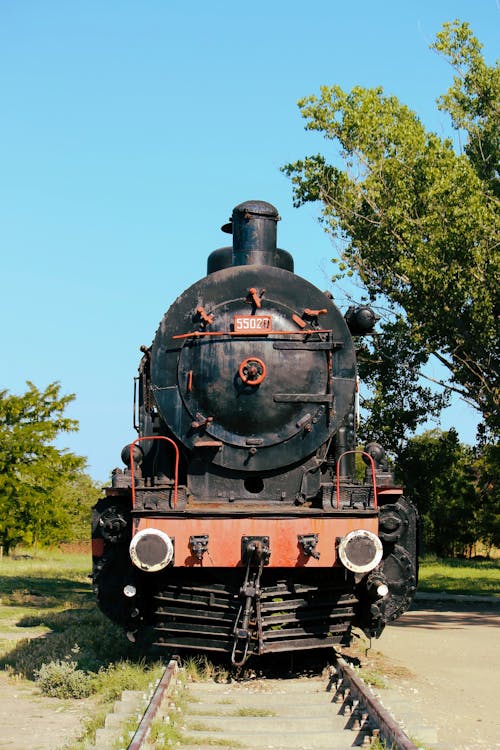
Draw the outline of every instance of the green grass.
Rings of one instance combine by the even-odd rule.
[[[4,556],[0,559],[0,593],[5,593],[5,578],[20,583],[29,579],[30,586],[36,578],[42,590],[50,590],[54,582],[59,581],[60,587],[64,590],[66,581],[68,593],[73,593],[76,589],[83,593],[80,584],[86,582],[86,590],[90,590],[88,577],[91,572],[91,558],[90,553],[69,553],[58,550],[36,549],[16,549],[10,557]]]
[[[261,709],[249,707],[245,707],[237,710],[233,715],[240,717],[270,717],[277,716],[275,712],[271,710]]]
[[[419,591],[443,592],[462,594],[487,595],[500,597],[500,560],[481,560],[441,559],[429,557],[420,560],[419,583]]]
[[[132,675],[124,676],[124,666],[130,662],[130,668],[143,672],[146,666],[139,654],[129,642],[122,630],[114,625],[98,610],[93,597],[89,576],[90,560],[88,555],[53,552],[35,550],[30,552],[30,559],[3,558],[0,562],[0,597],[2,605],[0,623],[0,666],[14,674],[32,681],[44,663],[64,661],[76,663],[78,669],[95,674],[110,674],[119,665],[115,680],[124,688],[131,687]],[[45,637],[37,638],[41,633]]]
[[[85,725],[80,740],[68,746],[67,750],[80,750],[103,722],[112,703],[126,689],[146,690],[160,675],[164,665],[143,659],[133,648],[120,628],[113,625],[96,607],[89,578],[91,560],[88,554],[33,550],[26,550],[27,558],[13,554],[0,560],[0,667],[19,680],[25,680],[46,695],[68,698],[92,696],[92,713]]]
[[[229,678],[230,672],[227,668],[215,664],[205,655],[190,657],[183,660],[183,666],[186,677],[189,681],[194,682],[213,680],[216,682],[227,682]]]

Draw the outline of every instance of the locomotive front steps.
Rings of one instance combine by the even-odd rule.
[[[112,712],[106,716],[104,727],[96,729],[95,743],[88,750],[111,750],[116,747],[117,740],[121,737],[125,725],[131,717],[136,716],[139,723],[150,696],[143,691],[135,690],[124,690],[119,700],[115,701]],[[124,738],[123,743],[125,747],[128,745],[128,738]]]
[[[345,750],[353,745],[358,733],[345,730],[348,717],[339,713],[339,706],[333,703],[334,693],[325,691],[324,681],[304,678],[291,680],[260,680],[242,683],[219,684],[213,683],[196,683],[188,685],[186,696],[188,703],[184,713],[183,734],[190,744],[182,745],[183,750],[201,750],[222,743],[227,747],[265,750],[269,748],[276,750]]]

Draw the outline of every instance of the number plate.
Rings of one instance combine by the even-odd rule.
[[[255,316],[236,315],[234,318],[234,332],[245,335],[264,335],[272,331],[272,317],[267,315]]]

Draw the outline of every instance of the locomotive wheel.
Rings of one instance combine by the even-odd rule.
[[[378,616],[384,624],[395,619],[405,612],[410,605],[416,589],[416,572],[414,563],[410,554],[401,545],[395,545],[393,550],[384,560],[380,568],[389,588],[389,595],[372,606],[372,615]]]

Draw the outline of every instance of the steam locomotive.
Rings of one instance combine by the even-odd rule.
[[[101,611],[125,628],[131,641],[150,633],[157,647],[225,652],[236,665],[255,655],[349,644],[353,625],[377,638],[387,623],[401,615],[410,605],[417,583],[417,512],[394,481],[383,448],[375,442],[364,447],[365,475],[356,460],[357,378],[355,341],[372,331],[377,319],[369,306],[351,307],[343,317],[330,295],[294,274],[292,255],[276,246],[278,211],[268,202],[250,201],[237,205],[223,231],[232,233],[232,246],[219,248],[209,255],[207,275],[182,293],[165,313],[151,347],[144,346],[134,389],[134,426],[139,436],[121,451],[125,468],[112,471],[112,483],[92,512],[93,586]]]

